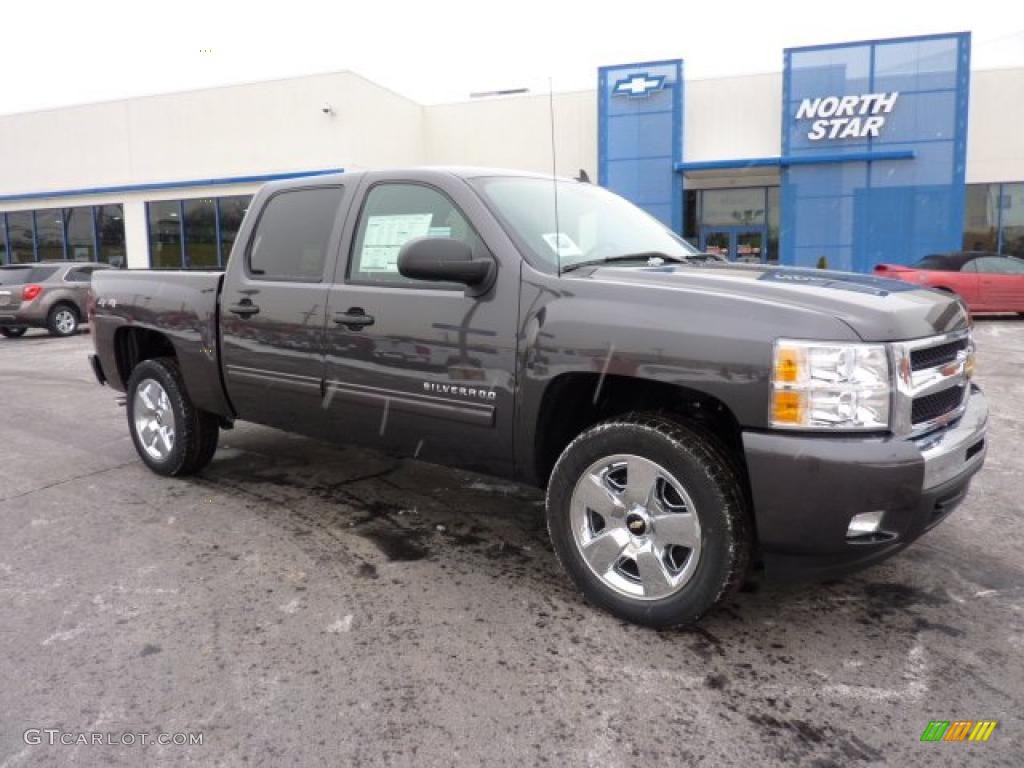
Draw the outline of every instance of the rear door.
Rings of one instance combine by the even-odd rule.
[[[93,272],[98,268],[103,268],[90,264],[69,268],[63,278],[65,288],[70,291],[79,311],[80,318],[84,320],[86,316],[86,302]]]
[[[327,412],[339,439],[372,445],[426,460],[502,474],[511,471],[514,378],[519,269],[518,256],[498,249],[510,247],[477,197],[460,178],[428,171],[421,175],[370,174],[362,184],[358,216],[354,207],[345,235],[345,247],[330,291],[326,337],[327,369]],[[467,296],[464,286],[411,280],[398,275],[396,260],[401,244],[416,236],[441,236],[463,240],[473,248],[475,258],[497,260],[497,282],[484,297]]]
[[[307,434],[321,434],[320,400],[324,371],[323,337],[329,277],[334,267],[334,258],[344,221],[345,189],[342,185],[312,182],[308,187],[276,189],[261,192],[254,202],[255,219],[246,220],[230,259],[219,308],[221,353],[228,396],[239,418]]]
[[[1024,310],[1024,261],[1000,256],[983,256],[974,260],[979,278],[979,288],[985,306],[992,311],[1019,312]]]

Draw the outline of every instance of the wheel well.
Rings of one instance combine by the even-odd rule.
[[[61,307],[66,307],[74,312],[75,316],[80,320],[82,319],[82,314],[77,305],[71,300],[66,298],[62,298],[54,303],[49,312],[51,313]]]
[[[118,372],[122,382],[126,385],[135,366],[145,360],[160,357],[175,357],[175,350],[169,339],[164,335],[155,331],[139,328],[121,328],[116,333],[114,339],[114,351]]]
[[[598,373],[570,373],[559,376],[547,387],[541,406],[535,431],[535,473],[541,486],[545,486],[556,461],[567,445],[579,434],[602,420],[632,411],[659,411],[699,426],[715,435],[745,473],[740,427],[732,412],[719,400],[704,393],[675,385],[625,376],[607,375],[602,379]]]

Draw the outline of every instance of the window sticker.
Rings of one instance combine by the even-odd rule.
[[[574,241],[566,234],[562,233],[553,233],[543,234],[542,237],[551,249],[554,252],[560,257],[582,256],[584,254]]]
[[[451,238],[451,226],[431,226],[428,231],[427,235],[430,237],[440,237]]]
[[[372,216],[368,217],[360,259],[359,272],[398,274],[397,258],[401,248],[409,239],[429,235],[431,228],[433,213],[407,214]]]

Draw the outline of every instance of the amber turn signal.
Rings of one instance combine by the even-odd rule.
[[[800,350],[792,347],[780,347],[776,350],[775,361],[774,381],[777,383],[794,383],[798,380],[800,371]]]
[[[777,424],[789,424],[798,425],[803,423],[806,406],[806,394],[800,391],[786,390],[775,390],[772,396],[772,421]]]

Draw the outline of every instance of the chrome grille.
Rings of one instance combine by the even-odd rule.
[[[916,426],[939,418],[957,408],[963,401],[964,387],[956,386],[914,399],[912,405],[912,424]]]
[[[911,354],[911,367],[913,371],[917,371],[939,366],[954,361],[960,351],[967,348],[968,338],[963,338],[936,346],[913,350]]]
[[[893,429],[896,434],[916,437],[938,429],[959,418],[965,408],[971,390],[966,365],[973,346],[968,330],[950,334],[905,342],[894,343],[892,347],[894,370],[896,374],[896,389],[893,412]]]

